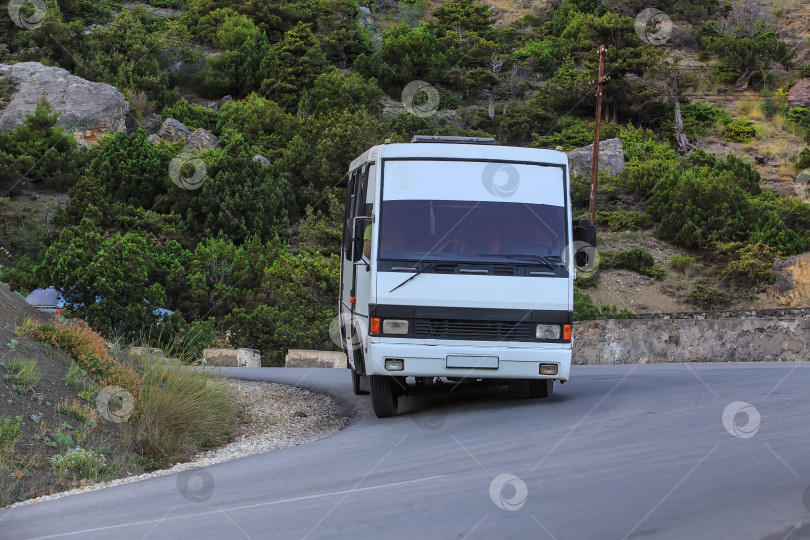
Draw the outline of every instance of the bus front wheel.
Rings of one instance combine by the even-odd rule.
[[[553,381],[548,379],[543,379],[539,380],[529,380],[529,398],[547,398],[552,396],[553,392]]]
[[[513,397],[522,398],[549,398],[553,393],[553,380],[545,379],[529,379],[525,380],[515,380],[508,383],[509,392]]]
[[[392,377],[388,376],[370,375],[369,381],[372,405],[375,415],[379,418],[384,418],[396,415],[398,402],[398,396],[394,389]]]

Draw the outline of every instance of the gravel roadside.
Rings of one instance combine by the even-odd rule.
[[[200,453],[190,461],[176,464],[170,468],[86,486],[13,504],[9,508],[50,500],[74,494],[82,493],[207,466],[251,455],[302,444],[324,438],[344,428],[349,420],[340,406],[329,396],[294,387],[279,384],[229,379],[228,384],[235,397],[246,410],[247,421],[239,427],[239,433],[233,442],[221,448]]]

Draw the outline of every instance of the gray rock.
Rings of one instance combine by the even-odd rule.
[[[598,171],[607,170],[611,176],[617,175],[625,168],[624,153],[620,139],[616,138],[599,142],[599,156]],[[589,178],[592,166],[593,144],[567,152],[570,168],[570,174],[572,178],[578,174],[582,174]]]
[[[37,103],[42,96],[46,96],[51,105],[52,111],[61,113],[58,124],[65,127],[66,132],[71,133],[80,144],[92,146],[107,134],[125,130],[125,118],[131,107],[120,91],[109,85],[92,82],[72,75],[62,68],[45,66],[38,62],[25,62],[12,65],[0,65],[0,77],[11,77],[17,84],[17,89],[8,105],[0,113],[0,131],[6,133],[23,124],[27,115],[33,113]]]
[[[158,144],[160,140],[159,136],[156,134],[150,134],[148,137],[148,141],[152,142],[154,144]]]
[[[788,103],[791,108],[796,107],[810,107],[810,78],[799,80],[789,91],[786,96]]]
[[[222,105],[229,102],[233,102],[233,97],[230,95],[225,95],[218,101],[213,101],[206,104],[206,107],[210,109],[218,109]]]
[[[191,134],[191,130],[185,126],[179,121],[172,118],[168,118],[163,122],[157,135],[162,139],[166,139],[172,142],[178,142],[184,138],[188,138]]]
[[[254,155],[252,159],[259,162],[263,165],[270,165],[271,161],[267,158],[261,155]]]
[[[793,274],[788,270],[780,270],[775,272],[775,276],[774,285],[780,292],[784,293],[794,288],[795,284],[794,283]]]
[[[206,150],[211,148],[215,148],[219,146],[219,141],[216,136],[204,129],[200,128],[191,133],[187,138],[184,150],[190,151],[199,150]]]

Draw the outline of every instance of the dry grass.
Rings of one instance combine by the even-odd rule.
[[[792,163],[788,163],[782,162],[777,169],[778,177],[783,180],[789,180],[795,178],[795,168]]]
[[[771,119],[771,122],[774,127],[774,129],[780,132],[784,132],[787,126],[786,119],[783,115],[777,114]]]
[[[743,96],[741,95],[739,100],[734,102],[734,116],[746,116],[750,121],[754,119],[752,115],[753,111],[758,108],[756,103],[748,99],[747,100],[747,96]]]
[[[135,412],[126,427],[125,444],[156,466],[168,465],[204,449],[227,443],[239,418],[239,412],[230,395],[224,380],[178,365],[170,365],[141,357],[133,357],[144,372],[141,387],[141,392],[135,404]]]

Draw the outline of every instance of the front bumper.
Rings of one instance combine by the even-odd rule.
[[[367,351],[365,355],[365,367],[367,375],[382,375],[426,377],[461,377],[475,379],[549,379],[566,381],[569,377],[572,355],[570,343],[554,344],[455,341],[437,340],[431,344],[421,340],[371,338],[367,344]],[[447,355],[496,356],[499,360],[497,369],[448,368],[446,364]],[[385,358],[404,359],[404,371],[386,371],[385,366]],[[548,376],[539,374],[539,368],[541,364],[558,364],[558,375]]]

